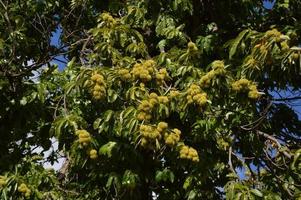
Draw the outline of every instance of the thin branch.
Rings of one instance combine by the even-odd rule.
[[[263,121],[266,117],[269,109],[272,105],[272,102],[269,102],[268,106],[265,108],[261,114],[261,117],[260,117],[256,120],[248,124],[244,125],[243,125],[240,127],[244,130],[250,131],[256,129]],[[253,127],[250,127],[251,126]]]
[[[294,97],[284,98],[272,99],[272,101],[290,101],[301,100],[301,96],[298,96]]]
[[[233,173],[237,175],[236,172],[233,167],[232,160],[232,147],[231,145],[228,151],[228,163],[230,168]]]
[[[277,146],[279,150],[282,146],[276,138],[271,135],[268,134],[258,130],[256,131],[259,135],[263,136],[271,141],[273,141]],[[282,150],[278,151],[288,158],[291,159],[291,155],[285,151],[280,151]]]

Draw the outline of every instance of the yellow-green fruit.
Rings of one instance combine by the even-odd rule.
[[[165,141],[166,145],[171,146],[173,146],[178,143],[180,139],[180,135],[173,133],[170,134],[166,136],[165,137]]]
[[[253,99],[257,99],[261,96],[260,95],[257,90],[251,90],[250,92],[249,90],[248,96],[249,98]]]
[[[198,162],[199,161],[199,157],[197,152],[194,148],[186,146],[187,145],[185,145],[181,147],[180,152],[180,158],[184,159],[188,159],[194,161],[194,162]]]
[[[210,81],[209,77],[207,75],[203,75],[205,76],[202,76],[200,80],[200,84],[203,85],[203,84],[208,82],[209,81]]]
[[[122,74],[121,79],[125,81],[131,79],[132,77],[130,73],[128,73],[123,75]]]
[[[95,74],[91,76],[91,80],[95,82],[99,79],[103,79],[103,76],[99,74]]]
[[[152,79],[151,75],[148,74],[146,77],[146,81],[150,81]]]
[[[170,92],[170,97],[173,98],[178,97],[180,94],[180,92],[176,90],[174,90]]]
[[[286,41],[284,41],[280,43],[282,50],[288,50],[289,48],[289,46]]]
[[[249,90],[257,91],[257,86],[255,84],[251,84],[250,86],[249,84]]]
[[[232,89],[235,91],[248,90],[249,87],[251,83],[252,82],[244,78],[243,78],[239,80],[234,82],[233,84],[232,82]]]
[[[187,48],[191,51],[197,51],[198,49],[196,45],[194,45],[196,44],[190,41],[187,46],[189,47]]]
[[[98,157],[97,152],[95,149],[92,149],[89,153],[91,159],[96,159]]]
[[[193,156],[192,161],[197,162],[199,162],[199,157],[194,157]]]
[[[212,70],[210,71],[206,74],[209,80],[213,79],[215,77],[216,73],[216,71],[214,70]]]
[[[0,176],[0,187],[7,185],[6,184],[6,178],[2,176]]]
[[[102,87],[100,85],[96,84],[95,85],[93,89],[94,90],[93,94],[94,96],[94,92],[99,91],[103,90],[102,89]]]
[[[294,59],[292,60],[296,60],[295,61],[299,59],[299,54],[297,53],[293,53],[292,58]]]
[[[28,188],[26,184],[22,183],[18,188],[18,191],[22,193],[23,193],[27,192]]]
[[[186,101],[193,101],[193,97],[191,95],[187,95],[186,99],[188,100]]]
[[[158,102],[158,100],[153,98],[149,100],[149,103],[153,106],[155,106]]]
[[[207,102],[207,94],[206,93],[202,93],[197,100],[197,103],[201,106],[205,105]]]
[[[181,131],[178,129],[176,128],[172,130],[175,134],[180,135],[181,135]]]
[[[149,102],[150,101],[145,100],[144,99],[138,107],[138,110],[141,110],[147,112],[151,111],[151,109],[152,109],[154,105]]]
[[[149,120],[153,117],[149,114],[146,114],[145,119],[147,120]]]
[[[144,64],[146,67],[150,67],[155,65],[155,61],[151,59],[147,60],[144,62]]]
[[[83,145],[84,146],[85,146],[89,143],[90,143],[91,140],[90,133],[85,130],[77,130],[76,133],[78,135],[79,139],[79,143]]]
[[[26,197],[24,198],[29,198],[31,195],[31,190],[29,189],[28,188],[24,195]]]
[[[94,91],[93,92],[93,97],[101,95],[101,92],[96,90]]]
[[[166,145],[171,146],[175,145],[175,142],[172,137],[168,136],[165,140]]]
[[[188,155],[189,151],[189,147],[187,146],[183,146],[180,151],[180,154],[187,155]]]
[[[137,118],[140,122],[141,121],[145,120],[146,114],[145,112],[140,112],[139,114],[138,112]]]
[[[217,69],[223,69],[224,67],[224,61],[220,60],[217,60],[213,62],[212,65],[212,69],[216,70]]]
[[[168,124],[165,122],[159,122],[157,127],[162,130],[164,130],[168,128]]]
[[[140,125],[140,126],[139,130],[141,131],[145,131],[149,128],[148,127],[147,125]]]
[[[180,158],[183,159],[187,158],[186,157],[186,155],[184,154],[180,154]]]
[[[165,80],[163,79],[165,78],[163,74],[156,74],[156,79],[159,81]]]
[[[141,144],[140,142],[141,146],[146,147],[148,143],[148,142],[146,138],[142,138],[141,140]]]
[[[120,69],[118,72],[119,76],[120,75],[128,74],[129,72],[129,70],[125,69]]]
[[[158,99],[159,102],[165,104],[166,104],[170,101],[169,100],[167,96],[159,96]]]
[[[79,138],[79,143],[83,143],[82,144],[86,143],[86,144],[90,142],[92,140],[89,138]],[[84,144],[84,146],[85,146],[85,145]]]
[[[90,133],[88,131],[84,130],[77,130],[76,132],[76,136],[77,134],[79,138],[86,138],[90,137]]]
[[[262,53],[266,53],[267,51],[267,49],[265,45],[262,45],[260,48],[260,52]]]
[[[159,70],[160,71],[158,72],[164,76],[168,76],[168,72],[167,72],[166,68],[162,68]]]
[[[154,99],[158,98],[158,95],[157,94],[153,92],[154,93],[150,93],[149,96],[149,97]]]

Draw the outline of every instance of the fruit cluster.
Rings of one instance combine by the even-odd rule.
[[[276,29],[271,29],[273,30],[269,30],[265,33],[265,37],[268,38],[272,38],[270,37],[275,38],[276,42],[280,42],[281,40],[281,36],[282,36],[281,32],[280,32]]]
[[[95,100],[99,100],[104,98],[106,94],[106,86],[103,75],[97,74],[97,73],[91,76],[92,86],[91,92],[93,97]]]
[[[252,99],[256,99],[260,97],[260,93],[258,92],[257,87],[255,84],[248,80],[244,78],[241,79],[232,83],[232,89],[237,92],[248,92],[248,97]]]
[[[169,94],[169,96],[171,99],[178,98],[176,97],[180,96],[180,92],[177,90],[171,90]]]
[[[151,100],[143,100],[138,107],[138,110],[139,112],[137,116],[137,119],[141,121],[146,120],[150,120],[152,118],[151,113],[154,106],[154,104],[149,101]]]
[[[286,51],[290,49],[289,45],[288,45],[287,41],[283,41],[279,44],[281,45],[281,49],[282,51]]]
[[[168,126],[169,125],[165,122],[159,122],[156,129],[162,134],[167,130]]]
[[[162,137],[161,133],[154,127],[149,125],[141,125],[139,130],[141,135],[141,141],[140,145],[145,148],[153,148],[156,143],[156,141],[160,140]]]
[[[180,130],[175,128],[175,129],[172,130],[170,134],[165,134],[165,144],[169,146],[173,146],[177,144],[179,142],[181,134],[181,131]]]
[[[225,74],[225,68],[224,61],[218,60],[217,60],[212,63],[212,70],[211,70],[205,75],[201,77],[200,81],[200,85],[205,88],[209,87],[211,82],[216,76],[220,76]]]
[[[104,13],[102,14],[101,14],[100,18],[104,23],[105,21],[105,23],[108,27],[112,27],[116,24],[116,20],[108,13]]]
[[[169,101],[168,97],[166,96],[158,96],[158,102],[163,104],[167,104]]]
[[[130,80],[132,76],[131,75],[129,70],[125,69],[121,69],[119,70],[118,71],[118,75],[119,75],[121,80],[125,81]]]
[[[78,134],[78,139],[79,143],[83,146],[87,146],[91,141],[91,137],[89,132],[85,130],[77,130],[76,133],[77,136]]]
[[[90,149],[89,155],[91,159],[96,159],[98,157],[97,152],[97,150],[93,149],[91,151]]]
[[[188,51],[193,52],[198,50],[198,49],[195,43],[194,43],[190,41],[187,45],[188,49]]]
[[[300,55],[299,54],[301,53],[292,53],[291,56],[294,61],[297,61],[299,59]]]
[[[199,158],[198,153],[194,148],[186,146],[187,145],[183,145],[180,150],[180,158],[182,159],[186,159],[191,160],[195,162],[199,162]]]
[[[23,183],[18,187],[18,191],[24,195],[26,197],[24,198],[29,198],[31,194],[31,190],[29,189],[25,183]]]
[[[170,146],[174,146],[178,143],[180,139],[181,131],[178,129],[169,130],[168,128],[168,124],[165,122],[159,122],[156,126],[146,125],[141,125],[139,131],[140,131],[141,139],[141,146],[147,148],[154,148],[154,146],[158,144],[159,141],[163,138],[166,145]]]
[[[0,187],[7,185],[6,184],[6,177],[2,176],[0,176]]]
[[[152,116],[151,117],[151,113],[154,107],[160,103],[165,104],[166,104],[170,101],[169,100],[167,96],[159,96],[155,93],[152,93],[148,96],[150,97],[146,100],[142,100],[139,106],[138,105],[138,110],[139,112],[137,116],[137,119],[141,121],[144,120],[150,120]]]
[[[152,78],[152,74],[154,73],[155,69],[155,61],[151,60],[147,60],[141,63],[136,63],[133,68],[131,72],[135,79],[139,79],[143,82],[147,82],[151,80]]]
[[[202,92],[200,86],[196,85],[197,84],[192,84],[187,91],[187,102],[188,104],[195,103],[199,105],[200,106],[204,106],[207,102],[207,94],[204,92]]]
[[[158,85],[162,85],[164,82],[164,81],[168,79],[169,75],[166,69],[167,68],[161,68],[156,75],[156,80]]]
[[[235,91],[248,91],[249,89],[249,87],[251,83],[252,82],[244,78],[243,78],[239,80],[234,82],[233,84],[232,82],[232,89]]]
[[[130,80],[132,77],[132,76],[129,70],[125,69],[119,69],[118,72],[117,72],[120,77],[121,80],[126,81]]]

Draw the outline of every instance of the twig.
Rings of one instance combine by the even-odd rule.
[[[278,147],[278,149],[282,147],[282,146],[276,138],[268,134],[258,130],[256,131],[257,133],[258,134],[265,137],[266,138],[274,142]],[[291,155],[285,151],[278,151],[288,158],[291,159]]]
[[[228,163],[230,168],[233,173],[237,175],[236,172],[233,167],[232,160],[232,146],[230,146],[228,153]]]

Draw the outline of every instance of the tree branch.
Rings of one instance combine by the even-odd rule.
[[[276,138],[271,135],[268,134],[258,130],[256,131],[257,133],[258,134],[272,141],[277,145],[278,149],[282,147],[282,146]],[[288,158],[291,159],[291,155],[285,151],[278,151]]]
[[[284,98],[272,99],[272,101],[290,101],[301,100],[301,96],[298,96],[294,97]]]

